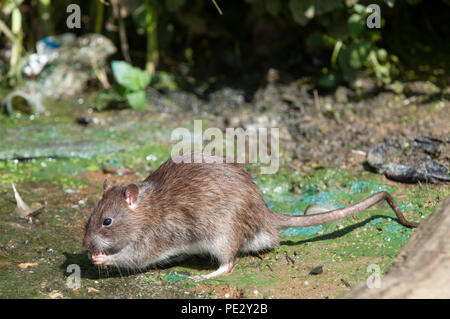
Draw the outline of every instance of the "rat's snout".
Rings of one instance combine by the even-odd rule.
[[[98,236],[98,235],[87,232],[84,237],[83,242],[83,247],[87,248],[87,249],[90,254],[93,254],[104,250],[104,247],[100,244],[101,240]]]
[[[87,248],[90,252],[92,249],[92,241],[90,237],[90,236],[87,235],[89,234],[86,234],[83,239],[83,247]]]
[[[83,240],[83,247],[89,250],[90,246],[88,241],[86,240],[86,236]]]

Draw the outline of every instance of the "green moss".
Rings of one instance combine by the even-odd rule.
[[[72,135],[81,136],[97,141],[107,140],[124,148],[121,152],[99,153],[87,158],[42,158],[23,161],[8,160],[0,162],[0,273],[0,298],[18,298],[49,297],[50,290],[61,292],[64,297],[80,298],[103,297],[186,297],[185,290],[195,289],[199,284],[186,279],[187,274],[203,274],[213,271],[215,266],[203,263],[174,265],[157,273],[152,269],[142,274],[112,269],[102,271],[91,265],[81,244],[84,223],[97,198],[84,210],[70,206],[55,194],[62,189],[80,189],[89,185],[90,181],[83,177],[84,172],[95,171],[107,166],[120,168],[127,167],[144,177],[170,156],[170,147],[166,142],[171,132],[165,120],[157,116],[141,121],[118,123],[114,126],[77,127],[72,123],[76,108],[88,108],[90,98],[86,98],[81,106],[76,101],[51,105],[52,116],[44,116],[31,120],[27,118],[10,118],[0,115],[0,126],[4,129],[46,124],[54,129],[23,136],[21,142],[62,140]],[[275,285],[281,287],[293,276],[307,281],[308,271],[291,267],[283,255],[298,253],[298,264],[305,258],[317,264],[327,265],[335,278],[344,278],[352,285],[367,278],[367,265],[377,263],[384,272],[414,231],[401,226],[388,205],[380,205],[353,217],[316,227],[292,228],[282,234],[280,248],[262,254],[262,260],[252,256],[238,257],[232,274],[201,283],[216,286],[229,285],[243,290],[268,289]],[[385,183],[384,177],[368,172],[357,173],[341,169],[318,169],[305,176],[283,167],[274,175],[261,175],[258,166],[248,166],[248,170],[253,176],[270,208],[280,213],[299,214],[312,204],[331,203],[339,207],[357,202],[380,190],[390,191],[409,220],[421,221],[432,212],[439,201],[450,195],[450,188],[445,185],[417,185],[413,187],[394,186]],[[18,184],[20,192],[26,201],[47,199],[52,204],[47,207],[37,223],[30,223],[15,216],[11,183]],[[82,272],[82,286],[78,291],[66,288],[66,268],[70,263],[79,265]],[[22,269],[17,265],[26,262],[37,263],[33,268]],[[283,276],[275,276],[278,271]]]

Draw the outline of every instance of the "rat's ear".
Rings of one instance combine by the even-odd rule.
[[[126,187],[125,194],[124,193],[125,200],[130,207],[131,208],[137,207],[136,206],[136,202],[138,198],[139,193],[139,189],[137,185],[135,184],[131,184]]]
[[[103,183],[103,192],[106,193],[111,187],[111,186],[108,179],[105,179]]]

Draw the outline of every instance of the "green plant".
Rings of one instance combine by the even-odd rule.
[[[126,98],[130,106],[135,110],[142,110],[146,108],[147,104],[147,99],[145,89],[150,84],[151,77],[148,72],[137,67],[135,67],[124,61],[112,61],[111,64],[113,74],[119,85],[116,88],[117,93]]]
[[[316,22],[327,30],[322,33],[316,31],[311,34],[307,41],[312,48],[318,50],[326,48],[332,48],[330,67],[323,67],[323,74],[319,82],[322,86],[333,87],[343,80],[349,83],[354,83],[360,73],[366,70],[375,75],[379,85],[390,84],[397,73],[397,60],[395,56],[391,55],[384,49],[377,46],[381,38],[381,31],[377,29],[367,29],[366,21],[371,11],[357,0],[335,0],[325,1],[303,0],[290,0],[289,7],[293,20],[301,26],[305,26],[317,16]],[[340,26],[339,22],[346,18],[346,28],[336,27],[336,23]],[[384,0],[386,4],[391,7],[394,5],[394,0]],[[380,23],[385,24],[382,18]]]
[[[349,37],[345,46],[339,54],[338,61],[340,67],[343,74],[344,79],[350,82],[354,82],[356,78],[357,73],[365,68],[374,74],[381,85],[390,84],[397,70],[395,65],[396,59],[394,56],[388,54],[386,50],[375,45],[381,37],[378,31],[367,30],[365,25],[369,12],[366,6],[356,3],[352,8],[352,13],[348,20],[348,31]]]
[[[332,65],[333,69],[332,73],[336,73],[349,83],[355,82],[357,75],[362,71],[367,69],[370,73],[374,74],[380,86],[390,84],[395,76],[398,72],[396,64],[398,59],[395,56],[391,55],[384,49],[377,46],[377,44],[381,38],[380,31],[374,30],[368,30],[366,26],[366,21],[370,12],[366,6],[356,3],[351,8],[350,12],[351,14],[347,21],[348,29],[348,34],[342,39],[335,41],[332,59]],[[394,1],[389,1],[390,5]],[[323,80],[328,79],[325,76]],[[385,20],[381,20],[383,24]]]
[[[23,30],[23,17],[21,12],[20,7],[22,0],[15,1],[9,0],[11,1],[3,1],[0,6],[1,12],[10,18],[11,27],[10,29],[4,21],[0,21],[0,35],[3,31],[11,43],[11,51],[9,63],[9,70],[7,77],[12,79],[14,83],[18,83],[21,77],[20,74],[21,61],[23,54],[24,49],[23,46],[23,39],[24,35]]]

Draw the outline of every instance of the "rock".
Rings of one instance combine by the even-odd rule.
[[[314,267],[309,273],[309,275],[318,275],[323,273],[323,265],[321,265]]]
[[[350,91],[349,89],[345,87],[340,86],[336,89],[335,94],[335,98],[338,103],[347,103],[348,101],[348,96]]]
[[[384,142],[377,145],[368,152],[367,157],[368,164],[382,174],[391,179],[403,182],[426,182],[435,183],[443,181],[450,181],[449,170],[443,165],[436,161],[440,159],[443,163],[448,156],[450,145],[448,142],[432,137],[417,136],[409,139],[386,138]],[[437,159],[434,160],[430,157]]]

